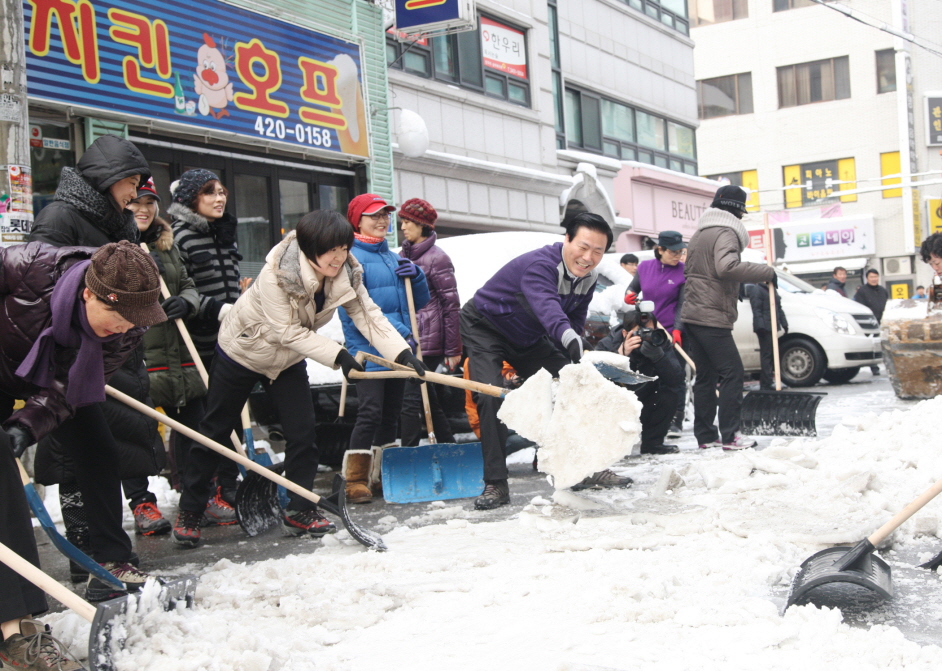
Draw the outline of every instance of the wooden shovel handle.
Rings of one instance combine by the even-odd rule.
[[[45,592],[65,605],[90,623],[94,621],[96,608],[13,551],[4,544],[0,543],[0,561],[21,576],[41,589]]]
[[[504,388],[464,379],[427,371],[423,379],[431,382],[484,394],[500,398],[504,398],[508,392]],[[350,375],[351,379],[368,379],[364,375],[391,377],[420,377],[411,367],[399,364],[362,351],[355,356],[359,362],[369,361],[390,369],[392,372],[359,373],[353,370]],[[393,374],[397,372],[406,374]]]
[[[105,390],[107,394],[146,415],[189,437],[221,455],[236,462],[244,467],[316,504],[322,500],[320,496],[283,477],[194,430],[160,413],[146,405],[106,384]]]
[[[777,391],[781,391],[782,386],[781,379],[780,360],[778,334],[777,308],[774,283],[769,283],[768,288],[770,300],[770,309],[773,351],[773,358],[775,382],[775,387]],[[768,265],[774,269],[774,252],[769,222],[769,217],[767,212],[763,212],[764,240],[765,244],[767,261]]]
[[[928,503],[942,492],[942,479],[939,479],[928,489],[870,536],[868,537],[868,541],[875,547],[900,526]]]
[[[423,361],[420,340],[413,294],[411,278],[405,276],[404,281],[410,317],[412,336],[416,343],[416,356],[420,362]],[[431,412],[428,390],[426,385],[421,385],[420,393],[422,398],[429,442],[433,444],[437,442],[434,432],[433,422]]]

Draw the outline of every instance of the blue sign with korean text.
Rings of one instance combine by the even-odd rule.
[[[359,45],[214,0],[166,0],[144,4],[113,0],[25,0],[24,5],[29,97],[234,133],[253,138],[318,148],[351,156],[369,157],[369,143]]]
[[[420,32],[411,30],[418,27],[458,20],[463,18],[461,12],[463,3],[459,0],[396,0],[396,29],[402,31],[407,32]]]

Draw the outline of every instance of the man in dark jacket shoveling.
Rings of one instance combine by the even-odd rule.
[[[741,283],[775,283],[775,271],[771,266],[741,261],[741,253],[748,243],[748,233],[740,220],[745,213],[746,192],[738,186],[726,185],[718,190],[710,207],[700,217],[697,229],[689,243],[685,268],[686,286],[681,318],[686,328],[688,351],[696,366],[696,381],[694,387],[694,432],[700,448],[721,447],[725,450],[737,450],[756,446],[755,441],[740,435],[744,371],[742,361],[732,335],[732,330],[738,315],[738,300]],[[719,433],[714,423],[717,411],[717,399],[719,403]],[[719,399],[715,394],[719,382]]]
[[[565,240],[521,255],[505,265],[462,308],[460,319],[461,337],[472,361],[471,378],[479,382],[501,386],[504,361],[513,366],[521,377],[526,378],[545,367],[554,377],[568,363],[579,363],[583,352],[582,334],[597,278],[596,268],[614,238],[611,228],[599,215],[581,212],[567,224]],[[507,427],[496,418],[502,400],[482,394],[475,397],[479,413],[484,467],[485,491],[474,503],[477,509],[491,509],[510,503],[506,459]],[[604,470],[592,476],[596,480],[589,486],[627,486],[631,481]]]

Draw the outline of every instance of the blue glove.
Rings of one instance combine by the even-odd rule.
[[[404,278],[406,277],[413,278],[417,277],[419,271],[417,266],[408,259],[402,258],[398,259],[399,266],[395,271],[396,275]]]

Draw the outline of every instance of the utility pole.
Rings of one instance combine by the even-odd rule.
[[[920,244],[922,237],[918,188],[912,186],[912,174],[918,172],[918,163],[915,139],[915,112],[912,67],[908,41],[899,37],[895,38],[898,131],[900,144],[900,164],[902,179],[902,246],[903,254],[911,254]],[[892,5],[894,27],[902,34],[910,34],[910,0],[893,0]]]
[[[26,60],[24,37],[24,20],[22,0],[0,0],[0,247],[25,242],[33,220],[32,181],[30,163]]]

